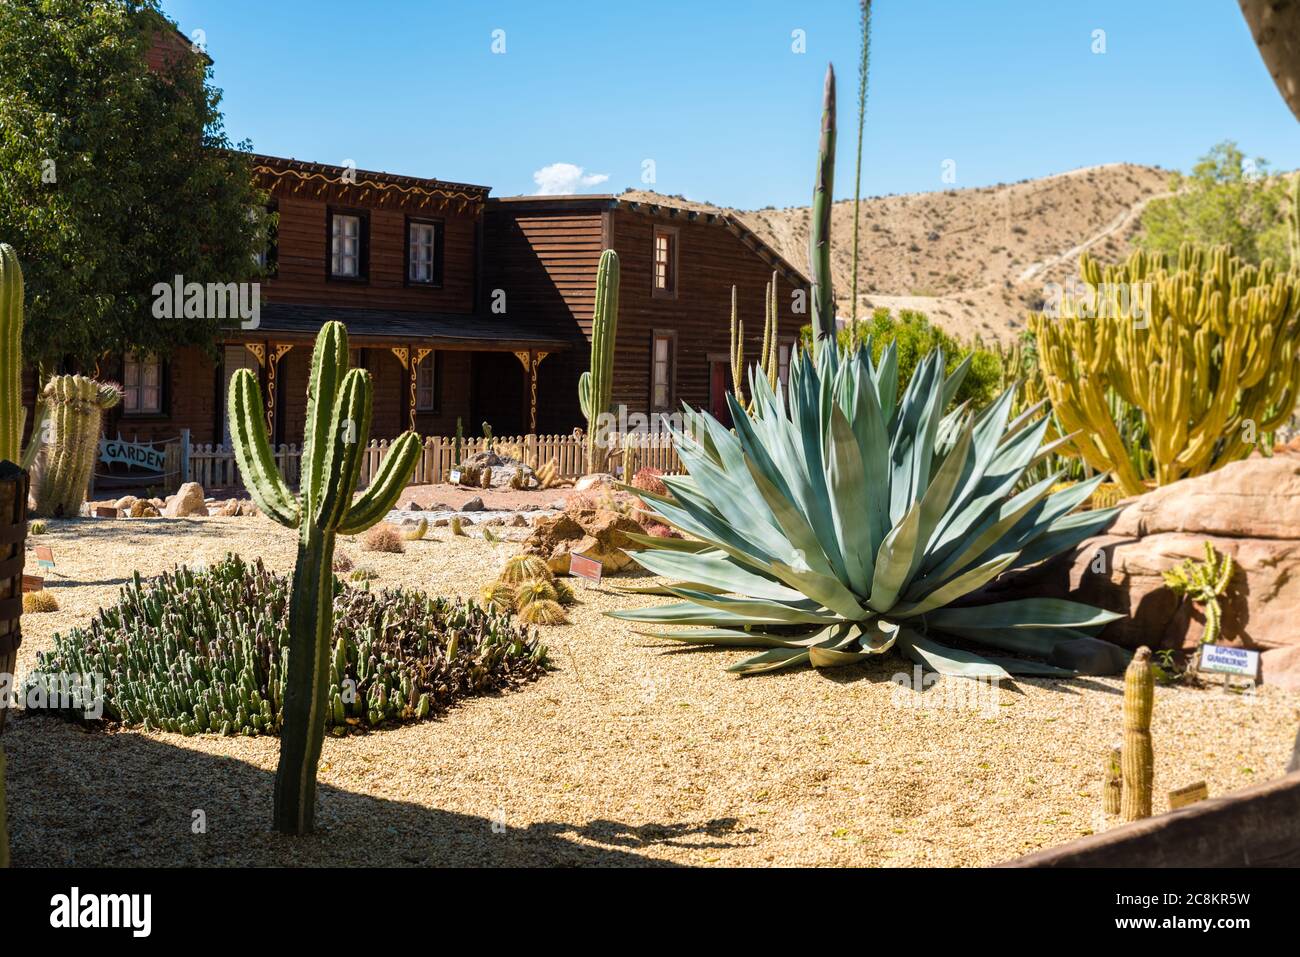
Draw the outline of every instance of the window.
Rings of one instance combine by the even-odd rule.
[[[430,221],[409,220],[407,228],[407,283],[412,284],[437,286],[442,282],[442,224]]]
[[[162,364],[156,355],[133,353],[125,357],[123,373],[123,409],[125,415],[157,415],[162,413]]]
[[[433,412],[437,410],[436,394],[436,352],[431,352],[417,365],[416,386],[416,412]]]
[[[675,296],[676,292],[677,260],[677,235],[675,230],[664,228],[656,228],[654,232],[654,295]]]
[[[368,223],[366,215],[354,212],[332,212],[330,216],[330,249],[329,278],[358,280],[365,278],[368,269],[366,264]]]
[[[254,263],[262,274],[269,276],[274,275],[277,259],[276,225],[272,220],[277,211],[277,205],[273,204],[263,208],[250,208],[248,212],[250,221],[254,222],[265,221],[264,243],[261,249],[253,254]]]
[[[784,343],[779,345],[778,362],[778,371],[779,381],[782,386],[788,388],[789,382],[789,370],[792,346],[788,343]]]
[[[655,333],[653,336],[651,362],[651,399],[652,411],[662,411],[670,408],[673,400],[673,369],[675,338],[672,333]]]

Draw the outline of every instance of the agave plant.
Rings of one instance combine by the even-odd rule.
[[[929,669],[959,676],[1072,675],[1101,648],[1095,632],[1118,615],[1072,601],[1033,597],[983,604],[955,604],[998,576],[1065,551],[1109,524],[1116,510],[1073,513],[1103,477],[1052,493],[1059,472],[1016,492],[1021,476],[1065,440],[1043,445],[1048,424],[1035,407],[1011,419],[1012,388],[979,414],[963,404],[946,413],[969,365],[964,363],[946,377],[943,352],[935,350],[922,361],[902,397],[897,399],[898,360],[892,345],[875,365],[869,343],[847,352],[830,345],[794,358],[787,391],[750,371],[753,406],[747,415],[729,395],[734,433],[709,415],[687,410],[686,427],[675,436],[686,476],[662,476],[669,495],[638,492],[659,519],[692,537],[683,540],[632,536],[645,548],[632,555],[646,569],[675,583],[663,589],[681,602],[610,613],[615,617],[645,624],[701,626],[695,630],[657,630],[644,633],[687,643],[759,648],[763,652],[728,669],[748,675],[808,664],[817,667],[851,664],[895,648]]]

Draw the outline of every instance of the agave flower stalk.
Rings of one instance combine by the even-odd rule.
[[[683,540],[630,536],[645,548],[631,554],[640,565],[671,582],[664,590],[680,603],[609,613],[642,624],[699,626],[697,630],[653,630],[653,636],[685,642],[764,649],[729,670],[751,674],[808,664],[818,668],[854,663],[896,648],[924,666],[945,674],[999,678],[1015,674],[1070,676],[1095,650],[1096,632],[1119,615],[1062,599],[1028,598],[959,607],[957,603],[999,576],[1071,548],[1112,521],[1115,509],[1072,514],[1090,495],[1102,477],[1053,493],[1057,473],[1016,493],[1021,477],[1059,443],[1043,443],[1048,424],[1033,408],[1011,420],[1012,390],[978,414],[961,405],[947,413],[970,359],[946,377],[944,354],[937,350],[924,358],[901,398],[897,398],[898,362],[892,343],[873,364],[870,338],[858,348],[796,354],[790,366],[788,397],[756,369],[750,374],[751,414],[746,416],[731,396],[734,433],[706,413],[687,411],[687,427],[674,435],[686,475],[661,477],[671,495],[639,491],[655,518],[691,536]]]

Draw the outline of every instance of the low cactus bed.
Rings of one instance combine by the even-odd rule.
[[[185,733],[278,734],[287,673],[289,580],[232,555],[204,572],[181,568],[146,582],[136,578],[121,590],[118,603],[102,611],[86,626],[55,637],[55,650],[41,655],[27,685],[41,685],[42,694],[28,695],[27,700],[52,701],[61,675],[102,675],[105,717],[123,724]],[[326,726],[332,733],[435,716],[460,699],[506,689],[541,676],[546,667],[546,649],[531,632],[508,617],[467,603],[400,589],[372,592],[335,581],[333,649]]]

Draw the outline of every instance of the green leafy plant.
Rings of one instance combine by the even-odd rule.
[[[203,572],[181,567],[146,582],[137,575],[121,589],[116,603],[102,610],[86,625],[55,636],[53,650],[39,654],[37,666],[24,685],[40,691],[28,700],[70,706],[60,713],[72,718],[85,711],[83,695],[59,701],[54,694],[60,675],[96,673],[104,677],[104,716],[117,723],[188,734],[278,734],[284,721],[290,680],[289,579],[232,554]],[[327,594],[334,612],[328,658],[323,726],[335,734],[437,716],[460,699],[506,689],[541,676],[546,668],[546,650],[527,629],[476,605],[401,589],[371,590],[346,586],[335,580]]]
[[[1010,420],[1010,391],[978,414],[962,406],[944,414],[970,364],[969,358],[947,377],[942,350],[926,355],[901,399],[897,401],[898,353],[891,344],[876,364],[867,343],[852,351],[822,348],[815,359],[801,352],[792,365],[786,402],[758,375],[752,375],[753,417],[734,413],[734,433],[705,413],[693,413],[675,440],[688,476],[661,476],[672,497],[639,490],[655,517],[692,537],[682,540],[632,536],[644,549],[630,553],[642,567],[673,582],[664,589],[681,603],[609,613],[642,624],[702,626],[696,631],[651,631],[653,636],[686,642],[766,649],[729,669],[749,675],[805,664],[827,667],[858,662],[896,648],[932,670],[963,676],[1069,675],[1096,650],[1096,632],[1119,615],[1062,599],[1026,598],[980,605],[955,604],[998,576],[1063,552],[1108,525],[1116,510],[1070,513],[1089,496],[1101,477],[1052,493],[1056,475],[1014,493],[1023,474],[1044,451],[1045,421]]]
[[[369,486],[354,503],[353,497],[371,424],[373,388],[367,371],[348,368],[348,337],[343,324],[333,321],[322,326],[314,348],[307,395],[306,424],[301,456],[301,495],[295,496],[278,470],[268,439],[263,403],[255,374],[241,369],[232,377],[229,396],[230,426],[235,455],[246,488],[256,505],[273,520],[298,531],[299,539],[289,611],[290,656],[288,668],[284,726],[275,789],[275,825],[283,834],[309,833],[314,821],[316,772],[323,740],[332,617],[332,559],[337,534],[356,535],[383,520],[413,473],[421,448],[418,436],[409,430],[394,441]]]
[[[1206,541],[1204,545],[1205,559],[1199,562],[1189,558],[1162,573],[1166,585],[1175,593],[1203,605],[1206,623],[1202,639],[1203,644],[1213,644],[1222,632],[1222,612],[1219,598],[1226,593],[1236,569],[1235,561],[1231,556],[1217,553],[1211,542]]]

